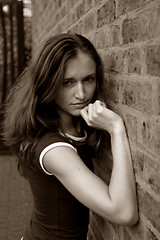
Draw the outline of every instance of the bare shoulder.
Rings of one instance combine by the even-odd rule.
[[[44,156],[43,161],[44,166],[49,173],[50,171],[53,175],[58,176],[65,175],[68,173],[70,173],[77,170],[79,168],[83,166],[84,166],[84,164],[78,154],[76,150],[72,146],[71,148],[72,144],[71,146],[59,146],[52,149],[48,151],[47,152]]]

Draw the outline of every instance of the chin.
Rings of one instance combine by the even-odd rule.
[[[79,110],[72,112],[71,115],[76,117],[81,116],[81,110]]]

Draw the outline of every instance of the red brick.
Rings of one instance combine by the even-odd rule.
[[[82,17],[85,12],[85,5],[83,1],[77,6],[77,7],[75,11],[76,11],[77,16],[77,20],[80,19],[81,15]]]
[[[147,156],[147,153],[145,154],[140,151],[136,149],[137,150],[132,150],[132,154],[134,167],[136,175],[138,175],[138,177],[144,180],[149,186],[150,184],[151,189],[155,191],[157,194],[160,193],[160,164],[156,163],[154,160]]]
[[[121,40],[120,39],[120,26],[118,25],[113,25],[112,28],[112,42],[113,46],[118,45],[119,45]]]
[[[147,39],[147,32],[148,26],[146,24],[146,19],[142,19],[142,17],[139,17],[135,19],[128,19],[124,20],[122,27],[122,35],[124,43],[126,44],[131,42],[140,41]]]
[[[93,214],[92,217],[90,220],[90,228],[92,229],[93,239],[100,240],[105,240],[102,235],[101,232],[100,232],[96,222],[94,220]]]
[[[152,90],[152,86],[148,83],[142,83],[137,81],[131,82],[127,81],[129,82],[124,82],[123,93],[123,98],[122,103],[138,110],[148,112],[152,112],[152,100],[151,96]]]
[[[138,224],[135,225],[129,228],[125,228],[125,233],[128,232],[131,234],[129,235],[133,237],[133,239],[138,240],[145,240],[143,239],[148,240],[150,239],[146,239],[146,230],[145,232],[146,227],[142,218],[139,218],[139,220]]]
[[[156,235],[149,229],[148,228],[146,233],[147,239],[152,240],[159,240],[159,239],[158,235],[156,238]]]
[[[106,73],[110,73],[108,72],[112,71],[112,54],[110,53],[104,53],[102,56],[103,61],[104,65],[104,70]]]
[[[128,136],[131,141],[136,141],[137,139],[137,122],[138,122],[136,117],[135,117],[130,114],[128,114],[126,113],[124,117],[125,125],[127,129]]]
[[[96,5],[100,4],[103,0],[94,0],[94,1]]]
[[[156,100],[157,106],[157,112],[159,116],[160,112],[160,82],[157,86],[158,93],[157,93],[156,98],[157,102]]]
[[[143,144],[143,145],[151,151],[158,155],[160,155],[160,120],[157,118],[152,118],[148,120],[145,120],[141,125],[141,136]]]
[[[99,228],[102,235],[104,238],[104,240],[109,239],[116,239],[116,235],[117,233],[117,239],[121,239],[119,238],[120,234],[120,227],[118,225],[114,225],[110,222],[96,214],[93,215],[94,220],[98,225],[98,230]],[[116,229],[116,234],[115,235],[115,231]]]
[[[132,48],[134,49],[129,49],[126,54],[126,58],[128,67],[128,73],[133,73],[140,74],[141,72],[141,59],[140,50],[138,49]]]
[[[140,14],[136,17],[131,19],[125,19],[122,25],[122,34],[123,40],[125,44],[132,42],[139,42],[155,38],[160,36],[160,26],[159,13],[159,9],[158,11],[157,8],[155,10],[149,11],[149,10]]]
[[[73,24],[77,21],[77,17],[76,12],[73,12],[73,11],[69,14],[70,18],[70,23]]]
[[[151,159],[146,156],[145,157],[144,174],[144,178],[155,192],[160,194],[160,164],[157,163]]]
[[[127,13],[136,9],[137,9],[142,6],[148,2],[150,2],[153,0],[133,0],[135,1],[131,0],[119,0],[118,4],[117,5],[117,15],[119,15]]]
[[[120,51],[113,52],[112,55],[112,69],[110,69],[114,72],[119,73],[124,73],[125,69],[124,71],[125,65],[125,52],[118,50]]]
[[[97,15],[97,26],[98,28],[103,26],[104,25],[105,25],[112,22],[115,18],[115,11],[116,5],[115,7],[115,2],[116,1],[111,0],[107,1],[99,10],[98,8]]]
[[[110,77],[109,76],[106,82],[106,88],[105,92],[106,100],[110,102],[111,101],[115,103],[118,103],[120,100],[120,87],[121,81],[116,80],[112,78],[112,74]]]
[[[157,230],[158,231],[160,231],[160,213],[159,209],[160,203],[160,199],[158,200],[154,199],[148,192],[139,188],[138,193],[139,204],[140,210],[143,214],[151,223]]]
[[[143,153],[138,150],[137,147],[134,149],[132,149],[132,155],[133,163],[136,176],[137,175],[141,178],[143,178],[144,164],[144,157],[145,157]]]
[[[133,239],[129,233],[129,232],[124,229],[124,231],[123,240],[136,240],[134,239]]]
[[[103,49],[108,47],[111,46],[111,33],[110,29],[106,28],[108,29],[104,29],[102,28],[97,31],[96,32],[94,37],[95,39],[95,45],[97,48],[98,49]]]
[[[85,12],[90,10],[93,6],[93,1],[91,0],[85,0],[84,5],[85,3]]]
[[[146,56],[147,72],[149,75],[154,76],[160,76],[160,46],[149,46],[146,51],[147,52]]]
[[[87,33],[94,30],[95,28],[95,20],[96,22],[95,18],[95,14],[93,13],[91,14],[86,16],[82,21],[82,29],[83,33]]]

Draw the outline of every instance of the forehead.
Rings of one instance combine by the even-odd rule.
[[[91,74],[95,74],[96,72],[96,64],[92,57],[88,54],[87,53],[79,52],[76,57],[72,58],[66,63],[64,75],[65,78],[77,78],[86,76]]]

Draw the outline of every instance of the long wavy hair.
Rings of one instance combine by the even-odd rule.
[[[12,88],[5,105],[3,128],[4,132],[3,137],[6,144],[11,146],[17,155],[19,160],[18,164],[20,173],[26,177],[28,168],[35,168],[34,157],[34,153],[35,147],[41,137],[46,133],[52,131],[57,132],[59,116],[56,110],[56,98],[62,85],[65,67],[69,59],[76,57],[79,51],[89,54],[96,64],[96,75],[97,85],[95,95],[93,101],[96,99],[104,100],[103,93],[103,82],[104,78],[102,61],[98,53],[89,40],[82,36],[77,34],[60,34],[51,38],[46,42],[39,55],[39,56],[35,62],[31,62],[25,71],[20,75]],[[88,128],[89,134],[89,138],[88,142],[90,147],[93,149],[97,149],[97,139],[100,139],[101,133],[97,130]]]

